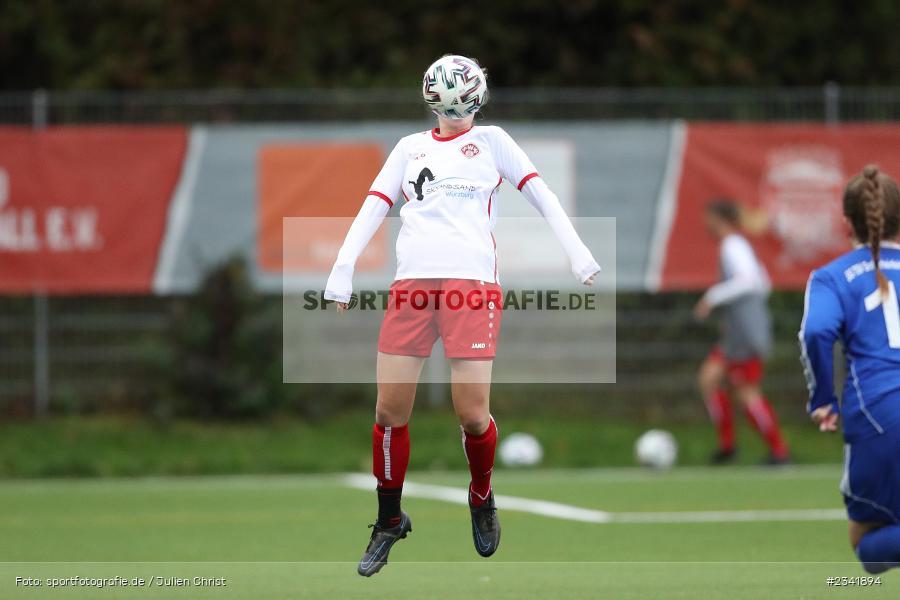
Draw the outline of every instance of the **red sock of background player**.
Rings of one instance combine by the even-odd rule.
[[[745,411],[752,425],[763,438],[767,444],[773,456],[779,458],[787,458],[789,451],[781,432],[777,417],[770,404],[764,396],[760,394],[745,405]]]
[[[396,527],[401,521],[400,503],[403,484],[409,460],[410,448],[408,425],[397,427],[384,427],[376,424],[373,429],[373,473],[378,481],[377,490],[379,506],[378,524],[384,527]]]
[[[734,449],[735,441],[734,420],[732,407],[727,394],[723,389],[719,389],[705,399],[706,405],[711,419],[717,431],[718,436],[719,450],[724,451],[729,451]]]
[[[463,431],[463,444],[471,475],[470,498],[473,506],[479,506],[486,501],[491,490],[491,475],[494,463],[495,450],[497,441],[497,428],[492,417],[486,431],[479,435],[473,435]]]

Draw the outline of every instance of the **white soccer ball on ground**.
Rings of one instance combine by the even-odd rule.
[[[463,119],[475,113],[486,103],[488,91],[486,75],[475,60],[458,55],[449,55],[436,60],[426,71],[423,78],[423,97],[427,105],[435,114],[451,119]]]
[[[652,428],[640,436],[635,445],[635,458],[640,465],[646,466],[658,469],[669,469],[676,463],[678,449],[676,440],[672,434],[666,431]]]
[[[543,459],[543,450],[539,442],[532,434],[517,432],[505,437],[499,447],[499,455],[501,463],[507,467],[512,467],[535,466]]]

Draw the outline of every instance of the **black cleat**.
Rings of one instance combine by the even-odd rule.
[[[378,572],[388,561],[388,555],[393,545],[400,539],[404,539],[412,531],[411,520],[405,512],[401,512],[401,523],[393,528],[385,528],[376,523],[370,526],[373,530],[368,546],[358,566],[359,575],[369,577]]]
[[[771,466],[775,467],[786,466],[790,465],[792,462],[790,455],[785,455],[781,456],[773,454],[770,454],[763,460],[762,465],[767,466]]]
[[[480,506],[476,507],[472,505],[470,492],[469,503],[472,521],[472,531],[475,548],[479,555],[483,557],[488,557],[495,553],[499,545],[501,529],[497,517],[493,491],[491,491],[486,501]]]
[[[718,449],[710,456],[710,464],[715,465],[724,465],[734,463],[737,457],[737,450],[733,447],[728,449]]]

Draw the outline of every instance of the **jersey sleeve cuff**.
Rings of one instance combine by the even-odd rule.
[[[594,263],[584,268],[579,272],[578,276],[580,283],[584,283],[592,276],[600,272],[602,269],[595,261]]]
[[[352,297],[348,294],[344,294],[326,290],[324,293],[325,300],[333,301],[343,303],[348,303]]]
[[[836,398],[833,397],[829,399],[815,401],[811,399],[811,400],[807,402],[807,413],[811,415],[816,410],[825,406],[830,406],[834,413],[840,414],[840,407]]]
[[[517,190],[521,191],[525,184],[531,179],[540,175],[536,172],[532,172],[524,176],[520,181],[517,186]]]
[[[375,196],[383,200],[387,203],[389,207],[393,207],[393,201],[386,195],[380,192],[374,190],[370,190],[367,195]]]

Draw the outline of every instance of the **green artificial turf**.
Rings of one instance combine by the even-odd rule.
[[[473,593],[485,598],[721,598],[729,600],[764,598],[898,597],[900,581],[891,571],[881,577],[881,585],[828,587],[826,578],[864,576],[847,544],[845,524],[839,520],[808,520],[690,523],[587,523],[506,510],[499,501],[504,534],[499,552],[489,560],[479,559],[472,548],[467,508],[443,501],[408,497],[403,504],[415,523],[412,535],[397,544],[383,572],[368,580],[355,575],[355,563],[365,546],[375,510],[373,492],[348,487],[341,474],[70,480],[7,480],[0,483],[0,598],[460,598]],[[757,468],[679,468],[665,474],[636,469],[545,469],[530,471],[496,470],[495,487],[497,494],[552,501],[608,512],[647,512],[840,509],[839,465],[769,469]],[[49,577],[116,577],[150,581],[142,587],[46,587]],[[410,481],[465,489],[466,473],[411,470]],[[226,587],[157,586],[155,577],[225,578]],[[46,583],[39,588],[16,585],[15,577],[39,577]]]

